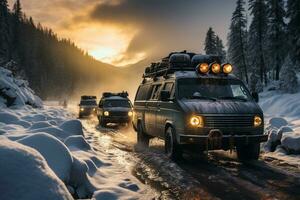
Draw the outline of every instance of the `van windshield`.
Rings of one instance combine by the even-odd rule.
[[[106,107],[125,107],[130,108],[131,106],[131,105],[128,100],[105,100],[103,106]]]
[[[222,99],[224,100],[243,101],[247,101],[252,99],[250,94],[241,81],[237,80],[223,79],[208,79],[191,78],[187,79],[182,79],[178,80],[178,99],[189,99],[210,100],[214,101]]]
[[[97,106],[97,104],[95,100],[82,100],[84,101],[80,101],[80,105],[91,106]]]

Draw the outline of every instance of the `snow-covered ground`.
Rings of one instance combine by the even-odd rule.
[[[268,135],[269,133],[269,138],[268,142],[264,144],[265,157],[271,157],[276,158],[293,165],[299,168],[300,166],[300,100],[300,92],[292,94],[281,93],[277,91],[265,91],[260,96],[260,105],[264,112],[265,118],[265,130]]]
[[[95,147],[89,143],[86,138],[95,136],[98,139],[95,133],[83,128],[81,121],[77,120],[75,116],[65,109],[57,107],[42,105],[42,102],[33,92],[25,81],[14,78],[10,71],[0,68],[0,176],[0,199],[10,200],[17,199],[71,199],[76,198],[83,199],[105,199],[109,200],[118,199],[152,199],[155,193],[132,175],[130,165],[107,150],[106,141],[98,141]]]

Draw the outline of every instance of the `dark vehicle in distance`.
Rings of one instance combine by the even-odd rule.
[[[260,143],[266,141],[267,137],[264,133],[264,128],[263,113],[257,103],[259,98],[256,92],[251,94],[243,82],[231,74],[232,68],[230,64],[220,64],[220,60],[217,56],[202,55],[183,52],[181,53],[172,53],[161,62],[151,64],[151,66],[146,68],[142,83],[140,85],[135,98],[133,124],[134,128],[137,132],[137,138],[139,146],[148,146],[149,140],[154,137],[159,137],[165,141],[165,153],[172,159],[176,159],[180,158],[184,149],[189,149],[203,151],[222,149],[227,150],[236,148],[238,159],[243,160],[258,159],[260,151]]]
[[[86,96],[81,96],[81,98],[79,106],[79,118],[91,116],[89,115],[96,115],[97,113],[97,107],[96,96],[88,96],[84,95]]]
[[[99,102],[98,115],[99,124],[104,127],[109,123],[122,124],[127,124],[127,125],[131,123],[133,114],[132,109],[132,105],[129,99],[128,98],[128,94],[127,92],[115,93],[105,92]]]

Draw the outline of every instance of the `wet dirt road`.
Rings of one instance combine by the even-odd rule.
[[[213,199],[236,200],[253,200],[260,199],[265,200],[274,199],[283,200],[287,199],[292,200],[300,200],[300,169],[294,166],[279,164],[280,162],[270,158],[260,158],[260,160],[243,163],[238,162],[234,153],[220,151],[216,151],[201,155],[185,154],[183,161],[175,163],[164,156],[163,146],[163,142],[155,139],[151,141],[149,149],[139,150],[135,149],[136,135],[132,129],[112,126],[108,128],[103,128],[98,125],[98,121],[94,119],[86,119],[81,121],[89,133],[89,141],[95,148],[100,141],[107,143],[109,148],[118,150],[111,153],[120,154],[124,162],[130,162],[132,165],[132,172],[138,179],[146,184],[150,185],[160,193],[159,199]]]

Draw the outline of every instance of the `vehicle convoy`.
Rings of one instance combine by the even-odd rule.
[[[144,146],[149,146],[149,139],[156,137],[163,139],[165,142],[165,151],[168,157],[175,159],[180,159],[183,150],[188,149],[204,151],[221,149],[226,150],[236,149],[239,160],[258,159],[260,151],[260,143],[266,141],[267,137],[264,133],[264,122],[263,113],[258,104],[258,93],[251,94],[243,82],[231,74],[233,67],[227,63],[221,65],[219,57],[211,55],[200,55],[192,53],[180,52],[182,53],[172,53],[167,57],[158,63],[152,63],[151,66],[146,68],[143,76],[143,80],[138,89],[134,103],[134,110],[133,125],[137,133],[138,144]]]
[[[81,96],[81,99],[79,105],[79,118],[86,117],[92,115],[96,115],[97,111],[97,107],[96,96],[90,96],[84,95],[86,96]]]
[[[132,111],[132,105],[129,99],[128,98],[128,93],[126,92],[114,93],[108,92],[104,92],[101,99],[100,100],[99,105],[98,116],[99,124],[104,127],[109,123],[122,124],[127,124],[127,125],[131,123],[132,119],[133,112]]]

